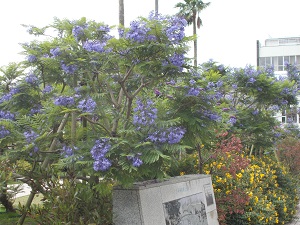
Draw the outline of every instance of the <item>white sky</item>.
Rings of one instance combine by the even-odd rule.
[[[204,26],[198,30],[198,62],[201,63],[206,61],[212,59],[227,66],[239,67],[243,67],[248,64],[252,65],[256,65],[256,40],[260,40],[263,44],[265,39],[270,38],[300,36],[299,23],[300,0],[210,0],[211,5],[202,12],[201,16]],[[35,0],[3,0],[0,4],[0,66],[6,65],[10,62],[19,61],[24,57],[18,54],[23,50],[18,43],[29,42],[35,38],[27,34],[26,29],[19,24],[28,24],[38,26],[44,26],[52,23],[55,16],[61,19],[78,19],[83,17],[100,22],[104,22],[110,25],[118,25],[118,0],[53,0],[49,1]],[[143,16],[147,17],[150,11],[154,9],[155,0],[124,0],[125,8],[125,25],[139,16]],[[175,14],[178,10],[174,8],[175,4],[184,0],[159,0],[159,12],[163,14]],[[186,29],[189,36],[192,32],[192,28],[191,26]]]

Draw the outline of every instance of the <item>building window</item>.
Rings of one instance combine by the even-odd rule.
[[[290,64],[294,65],[296,62],[296,56],[290,56],[289,61]]]
[[[278,71],[284,71],[284,63],[283,56],[279,56],[278,59]]]
[[[285,63],[288,63],[292,65],[296,65],[299,70],[300,68],[300,55],[294,55],[290,56],[283,56],[265,57],[260,57],[259,60],[259,66],[262,67],[267,67],[272,66],[274,67],[274,71],[284,71],[285,69]]]
[[[261,67],[265,67],[265,57],[260,57],[259,60],[259,66]]]
[[[288,114],[287,117],[287,123],[297,123],[297,114],[292,112]]]
[[[284,109],[282,112],[282,123],[286,123],[286,111]]]
[[[274,71],[278,71],[278,57],[272,57],[272,64],[274,68]]]

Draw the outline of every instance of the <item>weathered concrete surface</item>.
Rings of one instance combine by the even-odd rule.
[[[114,188],[113,193],[113,212],[114,216],[113,221],[115,225],[171,225],[175,224],[212,225],[219,225],[214,195],[212,186],[211,177],[208,175],[198,174],[196,175],[189,175],[170,178],[162,182],[150,181],[136,183],[132,188],[126,189],[118,187]]]

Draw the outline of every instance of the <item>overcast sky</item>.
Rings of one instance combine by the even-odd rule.
[[[210,0],[211,4],[201,14],[203,25],[198,32],[198,62],[201,63],[206,61],[212,59],[227,66],[238,67],[243,67],[248,64],[252,65],[256,65],[256,40],[260,40],[263,44],[265,39],[269,38],[288,37],[300,36],[299,23],[299,18],[300,0],[294,0]],[[53,0],[49,1],[41,0],[3,0],[0,4],[0,23],[1,27],[0,40],[0,66],[6,65],[10,62],[19,61],[24,58],[19,54],[22,50],[18,43],[28,42],[34,38],[27,34],[26,29],[20,24],[28,24],[38,26],[44,26],[52,23],[55,16],[61,19],[78,19],[83,17],[100,22],[104,22],[110,25],[118,25],[118,0]],[[130,22],[139,16],[148,16],[149,12],[155,8],[155,0],[124,0],[125,8],[125,25],[129,25]],[[184,0],[159,0],[159,12],[163,14],[175,14],[178,10],[174,8],[175,4]],[[192,34],[192,27],[187,27],[187,34]]]

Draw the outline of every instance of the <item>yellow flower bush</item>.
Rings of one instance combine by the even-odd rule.
[[[203,171],[207,174],[211,174],[217,206],[220,225],[264,225],[285,224],[292,218],[295,213],[295,209],[299,199],[297,193],[296,182],[285,167],[281,165],[271,156],[263,156],[259,157],[251,156],[247,156],[240,150],[242,149],[238,139],[228,140],[228,141],[219,146],[216,152],[204,166]],[[199,173],[198,168],[198,158],[196,154],[188,155],[179,163],[180,171],[185,171],[185,166],[187,166],[186,171],[193,173]]]
[[[224,204],[223,206],[217,205],[218,209],[218,213],[224,214],[224,208],[227,207],[227,211],[221,220],[219,224],[242,225],[266,225],[283,224],[291,219],[295,212],[294,210],[298,201],[296,185],[291,176],[287,173],[286,168],[279,165],[275,160],[270,157],[246,157],[249,161],[249,165],[245,168],[240,170],[235,174],[226,173],[226,161],[235,157],[232,154],[228,159],[224,159],[224,157],[221,163],[217,157],[216,162],[205,165],[205,171],[213,171],[212,176],[214,187],[219,191],[215,193],[217,204]],[[241,207],[241,203],[243,203],[243,211],[233,212],[231,203],[227,203],[229,198],[233,199],[232,191],[239,189],[241,192],[238,198],[236,198],[235,207]],[[224,201],[220,201],[220,199],[225,199]],[[210,167],[214,165],[214,169]],[[245,198],[243,202],[241,198]]]

